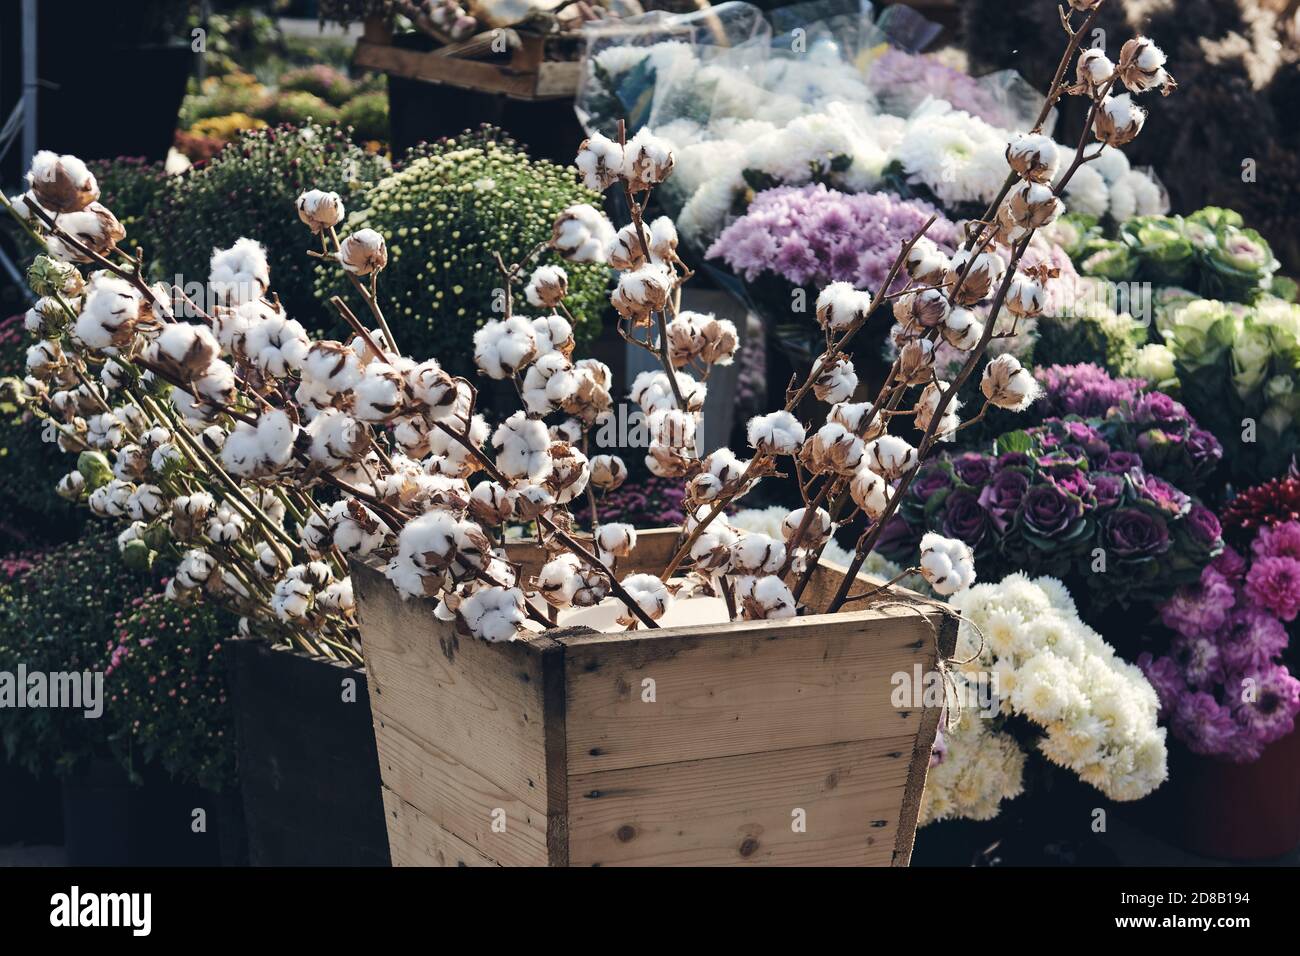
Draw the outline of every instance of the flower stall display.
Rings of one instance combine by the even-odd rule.
[[[574,161],[587,193],[560,199],[520,188],[509,204],[514,230],[457,247],[498,294],[474,308],[473,360],[479,375],[517,393],[518,409],[487,419],[479,387],[422,350],[380,280],[392,273],[435,297],[461,292],[405,253],[426,241],[388,218],[405,200],[392,194],[347,218],[342,195],[309,184],[281,214],[301,221],[297,252],[343,280],[329,302],[349,332],[343,340],[314,339],[275,292],[278,271],[263,244],[244,234],[211,251],[204,302],[148,278],[144,261],[121,250],[125,231],[82,161],[43,150],[34,157],[25,192],[3,204],[45,248],[27,274],[41,301],[28,315],[27,377],[13,386],[50,441],[77,458],[58,492],[117,524],[124,564],[176,563],[164,594],[180,606],[206,599],[239,619],[238,629],[345,663],[376,647],[366,666],[379,686],[422,680],[434,657],[476,674],[442,693],[481,687],[500,695],[484,728],[444,721],[437,745],[492,780],[478,733],[520,739],[525,761],[550,766],[548,717],[526,714],[564,704],[570,736],[601,733],[598,712],[580,715],[583,686],[604,694],[604,679],[578,658],[679,641],[682,627],[707,626],[718,641],[751,641],[754,630],[795,641],[845,641],[856,654],[866,632],[917,633],[898,644],[890,664],[934,666],[951,648],[934,607],[885,585],[863,587],[858,573],[875,550],[899,557],[900,575],[919,574],[936,596],[960,595],[976,581],[977,523],[1012,527],[1016,543],[990,552],[995,563],[1021,547],[1072,558],[1089,538],[1100,540],[1130,595],[1152,582],[1156,558],[1197,569],[1218,550],[1218,530],[1181,490],[1133,465],[1104,469],[1118,453],[1086,422],[1053,422],[1010,441],[983,465],[994,501],[984,517],[972,475],[947,497],[944,528],[922,529],[908,548],[889,535],[935,491],[942,444],[993,408],[1024,411],[1042,387],[1011,353],[986,361],[989,344],[1043,311],[1054,273],[1027,256],[1037,230],[1058,218],[1075,171],[1140,134],[1146,113],[1131,97],[1173,84],[1146,69],[1150,41],[1133,38],[1098,80],[1095,48],[1079,53],[1098,12],[1068,14],[1060,74],[1029,132],[1003,136],[1001,186],[948,251],[926,235],[937,214],[903,240],[875,290],[833,281],[818,292],[814,310],[825,341],[808,374],[791,382],[782,408],[748,421],[745,452],[699,446],[710,368],[735,361],[739,338],[730,321],[680,309],[680,289],[690,276],[672,219],[647,217],[647,204],[678,172],[673,142],[650,131],[588,136]],[[647,419],[646,470],[684,487],[681,527],[655,533],[600,516],[596,496],[627,481],[628,465],[592,444],[592,431],[610,415],[616,383],[606,365],[576,355],[580,277],[595,263],[611,266],[619,335],[658,364],[624,385]],[[1135,796],[1155,773],[1155,754],[1136,707],[1100,713],[1086,741],[1047,725],[1051,754],[1118,799]],[[873,398],[855,402],[858,379],[847,347],[887,300],[896,320],[896,355]],[[780,478],[803,500],[774,535],[736,530],[724,514],[758,486]],[[441,155],[443,163],[488,161],[482,176],[426,201],[429,212],[477,202],[515,171],[489,140]],[[907,860],[925,759],[895,765],[900,797],[895,845],[870,850],[871,860]],[[1043,133],[1052,101],[1078,96],[1091,112],[1087,134],[1070,154]],[[402,820],[418,795],[384,791],[395,853],[429,854]],[[653,748],[694,737],[695,719],[638,739],[623,770],[655,765]],[[506,799],[544,800],[541,819],[552,818],[551,793],[513,765]],[[1121,688],[1109,662],[1085,664],[1073,695]],[[631,220],[618,229],[584,198],[608,191],[621,198]],[[541,837],[547,863],[587,859],[574,831],[562,847]],[[923,756],[939,713],[928,706],[908,711]],[[819,567],[835,537],[853,542],[846,570]],[[735,756],[721,730],[704,734],[702,759]],[[957,392],[978,373],[979,408],[963,408]],[[936,367],[940,341],[965,354],[959,367]],[[385,623],[358,627],[357,601],[368,601]],[[554,679],[558,653],[572,656],[573,686]],[[610,640],[593,650],[559,642],[595,632]],[[503,698],[524,693],[525,734]],[[391,667],[416,636],[420,665]],[[824,425],[801,420],[805,401],[823,404]],[[421,182],[409,166],[377,191]],[[371,697],[376,715],[412,695]],[[1020,706],[1047,724],[1049,700]],[[1091,82],[1067,80],[1078,53]],[[809,717],[800,698],[772,710]],[[838,679],[813,681],[833,696],[849,685]],[[575,748],[585,761],[608,755],[600,748]],[[858,853],[851,834],[837,851]]]
[[[949,599],[962,614],[953,700],[963,701],[960,717],[945,730],[925,792],[924,822],[956,817],[987,819],[997,815],[1003,802],[1020,795],[1025,761],[1031,754],[1070,771],[1113,801],[1134,801],[1154,791],[1167,777],[1166,731],[1157,725],[1158,701],[1154,689],[1138,667],[1121,659],[1110,644],[1080,619],[1070,593],[1058,579],[1013,573],[997,583],[979,584]],[[978,713],[966,689],[978,679],[994,716]]]
[[[1241,491],[1223,509],[1221,517],[1225,538],[1238,546],[1248,545],[1259,529],[1293,521],[1300,521],[1300,478],[1293,470],[1290,474]]]

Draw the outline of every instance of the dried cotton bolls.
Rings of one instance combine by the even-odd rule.
[[[675,164],[674,156],[669,141],[657,136],[647,127],[642,127],[624,147],[623,175],[627,180],[629,188],[635,192],[649,189],[663,182],[670,176]]]
[[[315,592],[310,584],[298,578],[287,575],[276,583],[271,600],[271,608],[279,619],[287,623],[305,619],[311,612],[314,605]]]
[[[368,434],[357,421],[342,411],[330,408],[323,411],[306,426],[305,431],[310,442],[308,453],[312,460],[331,470],[340,467],[361,457],[369,444]]]
[[[932,532],[924,535],[921,541],[920,569],[927,583],[940,595],[949,595],[973,585],[976,576],[973,552],[964,541],[947,538]]]
[[[621,273],[616,287],[609,300],[620,315],[636,321],[647,319],[652,313],[664,309],[675,283],[675,278],[668,268],[660,264],[647,264],[633,271]]]
[[[865,450],[863,441],[837,423],[830,422],[820,428],[804,446],[800,456],[805,468],[814,474],[827,474],[852,475],[861,463]]]
[[[609,522],[599,526],[595,539],[596,546],[601,555],[605,557],[628,557],[636,547],[637,535],[635,528],[631,524],[615,522]]]
[[[534,579],[538,591],[546,602],[554,607],[563,608],[570,606],[573,600],[581,579],[579,575],[581,565],[577,556],[566,552],[554,558],[543,565]]]
[[[161,488],[153,484],[143,484],[136,487],[126,502],[126,512],[134,521],[149,521],[161,514],[167,509],[167,501]]]
[[[520,521],[531,521],[554,507],[556,503],[554,496],[548,488],[543,485],[521,484],[511,489],[508,494],[514,517]]]
[[[214,250],[210,264],[209,287],[219,303],[232,307],[259,299],[266,293],[270,283],[269,266],[265,250],[260,243],[245,237],[237,240],[231,248],[223,250]]]
[[[86,488],[86,478],[78,471],[73,471],[63,476],[56,485],[56,493],[61,497],[74,502],[78,501],[84,493]]]
[[[206,327],[184,323],[173,323],[166,326],[145,352],[149,363],[157,366],[168,376],[187,382],[203,376],[217,357],[220,349],[216,339]]]
[[[868,428],[868,417],[871,413],[872,403],[868,402],[854,403],[841,402],[833,405],[828,416],[828,421],[842,425],[846,430],[864,440],[868,440],[880,434],[884,429],[883,419],[878,416],[872,419]]]
[[[625,163],[625,151],[623,145],[599,133],[593,133],[590,137],[582,142],[574,161],[586,187],[596,192],[601,192],[617,181],[623,174]]]
[[[629,395],[642,409],[647,416],[664,409],[674,409],[678,407],[669,379],[663,371],[646,371],[638,374],[633,381]],[[707,386],[683,372],[675,372],[676,383],[690,412],[698,412],[702,410],[707,397]]]
[[[291,369],[295,371],[301,368],[311,345],[309,337],[301,324],[261,302],[246,305],[260,311],[260,320],[250,322],[244,342],[244,349],[250,361],[266,375],[282,379]]]
[[[521,387],[522,398],[529,412],[537,416],[544,416],[559,407],[573,396],[578,387],[578,374],[568,360],[561,352],[547,352],[529,366]]]
[[[739,459],[726,446],[716,450],[701,462],[702,471],[689,481],[687,488],[688,497],[695,502],[712,501],[720,495],[738,492],[740,483],[746,472],[749,463]]]
[[[867,292],[858,290],[849,283],[841,281],[831,283],[820,292],[816,301],[816,320],[825,328],[838,331],[842,330],[859,321],[865,321],[872,302],[872,296]]]
[[[178,565],[173,579],[179,589],[186,590],[193,590],[199,588],[208,580],[216,566],[216,560],[205,551],[198,549],[192,549],[184,554]]]
[[[929,339],[914,339],[904,343],[899,352],[897,378],[899,382],[915,385],[929,381],[933,373],[934,359],[934,345]],[[962,309],[953,309],[945,323],[952,320],[957,313],[969,313]]]
[[[533,271],[524,290],[527,301],[536,308],[555,308],[563,301],[568,289],[568,274],[562,267],[555,265],[541,265]]]
[[[228,436],[221,452],[221,461],[226,470],[235,475],[253,478],[269,475],[285,467],[291,459],[296,438],[300,430],[283,409],[273,409],[262,413],[255,426],[240,421]]]
[[[959,305],[973,305],[988,297],[1003,276],[1006,266],[1001,256],[993,252],[983,252],[973,256],[968,250],[960,249],[952,258],[950,268],[945,281],[950,290],[957,290],[955,297]]]
[[[736,532],[724,524],[711,524],[696,540],[692,545],[689,553],[696,571],[712,576],[728,573],[731,567],[733,548],[739,539]]]
[[[535,482],[544,480],[551,472],[552,460],[549,452],[551,441],[545,423],[527,418],[523,412],[516,412],[497,427],[492,437],[492,443],[497,452],[497,466],[507,477]]]
[[[1054,178],[1060,166],[1060,150],[1056,143],[1047,135],[1031,133],[1014,135],[1007,148],[1006,157],[1009,165],[1023,179],[1036,183],[1050,183]]]
[[[890,435],[882,435],[866,444],[864,458],[865,464],[888,481],[895,481],[917,463],[917,450],[902,438]]]
[[[672,220],[666,216],[662,216],[650,223],[650,233],[648,243],[651,255],[654,260],[664,262],[671,262],[677,258],[676,252],[679,241],[677,230]]]
[[[586,489],[589,478],[588,462],[586,456],[575,447],[565,442],[555,442],[549,447],[552,466],[550,473],[545,480],[545,486],[558,504],[565,504],[573,500]]]
[[[329,585],[316,595],[316,604],[327,612],[347,614],[355,610],[355,598],[351,578],[348,577]]]
[[[76,337],[90,349],[114,354],[129,347],[133,340],[141,307],[141,298],[134,286],[122,279],[109,276],[97,280],[86,297],[81,313],[77,318],[74,328]]]
[[[209,518],[207,528],[207,535],[214,542],[220,544],[231,544],[240,539],[245,531],[245,522],[243,516],[224,504]]]
[[[1147,116],[1146,111],[1134,103],[1128,93],[1117,96],[1107,96],[1097,113],[1093,125],[1094,134],[1099,141],[1114,147],[1123,146],[1133,141],[1138,135],[1143,127]]]
[[[775,574],[784,564],[787,554],[785,543],[760,532],[742,532],[732,546],[731,569],[734,574],[762,575]]]
[[[850,494],[853,500],[872,521],[877,520],[887,508],[890,495],[889,485],[881,476],[864,465],[855,471],[849,486]]]
[[[473,339],[476,365],[492,379],[501,380],[510,378],[532,361],[538,354],[537,342],[531,323],[524,317],[514,316],[509,319],[489,321],[475,333]]]
[[[913,323],[923,328],[933,328],[942,324],[948,316],[951,307],[944,292],[938,289],[927,289],[900,297],[895,303],[893,310],[894,318],[906,327]]]
[[[858,385],[858,379],[852,363],[847,358],[837,358],[824,368],[818,368],[813,389],[814,393],[819,400],[832,404],[846,401],[852,397]]]
[[[779,576],[770,575],[761,577],[748,576],[740,578],[736,583],[736,597],[744,620],[779,620],[793,618],[797,613],[797,604],[790,589]]]
[[[312,189],[301,194],[296,201],[296,207],[300,218],[311,230],[313,234],[319,234],[324,230],[336,226],[345,217],[345,208],[339,193]]]
[[[949,267],[949,257],[931,240],[921,235],[913,244],[905,260],[905,267],[909,275],[917,284],[925,286],[938,285]]]
[[[513,500],[505,487],[494,481],[488,480],[476,484],[471,491],[469,501],[469,513],[476,521],[489,526],[498,526],[511,517],[513,510]]]
[[[88,498],[88,505],[92,513],[99,517],[115,518],[126,516],[130,498],[135,489],[133,485],[118,479],[112,479],[107,483],[93,490]]]
[[[995,406],[1012,411],[1024,411],[1039,395],[1039,386],[1031,373],[1023,367],[1017,358],[1010,354],[1003,354],[990,361],[985,367],[981,381],[981,390],[987,400]]]
[[[647,262],[646,251],[649,245],[649,233],[644,224],[638,232],[636,223],[628,223],[618,230],[610,244],[607,255],[609,266],[620,271],[628,271],[638,269]]]
[[[831,535],[832,524],[829,513],[820,507],[815,509],[806,529],[798,543],[799,548],[816,548]],[[787,515],[782,524],[782,533],[788,547],[803,523],[807,508],[799,508]]]
[[[524,593],[519,588],[487,587],[472,593],[459,604],[458,613],[466,628],[472,636],[490,642],[504,642],[512,640],[517,636],[526,618]]]
[[[341,265],[348,272],[358,276],[367,276],[384,269],[388,261],[388,255],[385,241],[382,235],[373,229],[365,228],[349,235],[339,243],[338,258]]]
[[[40,150],[33,156],[27,178],[29,189],[41,207],[55,214],[74,213],[84,209],[99,198],[100,190],[96,180],[83,161],[72,155],[60,155],[48,150]]]
[[[951,386],[941,382],[937,383],[933,382],[926,386],[914,407],[914,423],[917,430],[928,431],[944,394]],[[948,405],[934,431],[935,438],[940,441],[953,441],[960,424],[959,411],[962,403],[954,398]]]
[[[626,466],[620,457],[613,455],[603,454],[594,456],[590,460],[590,480],[593,486],[607,492],[615,490],[623,484],[629,474]]]
[[[1040,282],[1022,273],[1017,273],[1013,278],[1008,290],[1005,302],[1009,312],[1018,317],[1034,317],[1041,314],[1046,304],[1046,291]]]
[[[940,330],[943,339],[951,346],[966,352],[978,345],[984,334],[985,327],[971,310],[961,307],[952,309]],[[911,384],[919,384],[929,378],[927,373],[926,377]]]
[[[747,427],[747,435],[749,443],[758,453],[771,455],[792,455],[798,452],[804,442],[805,432],[803,425],[790,413],[783,410],[752,418]]]
[[[1079,91],[1094,96],[1109,83],[1115,72],[1115,67],[1103,49],[1093,47],[1083,50],[1079,55],[1076,65],[1076,75]]]
[[[76,238],[84,247],[100,256],[107,256],[126,235],[125,229],[111,211],[97,202],[93,202],[80,211],[60,215],[58,226],[69,235]],[[48,236],[46,243],[47,251],[53,257],[65,262],[90,263],[92,258],[56,236]]]
[[[1056,221],[1064,211],[1064,205],[1056,196],[1050,185],[1036,182],[1023,181],[1012,188],[1005,201],[1003,211],[1007,222],[1022,229],[1040,229]]]
[[[353,414],[361,421],[379,423],[387,422],[400,415],[405,406],[406,397],[405,378],[395,367],[379,362],[373,362],[366,365],[360,380],[353,389]]]
[[[576,204],[565,209],[554,222],[551,246],[564,258],[573,263],[605,262],[607,253],[615,235],[614,229],[604,214],[588,204]]]
[[[1135,94],[1139,94],[1157,89],[1166,97],[1178,87],[1176,81],[1165,70],[1166,54],[1148,38],[1139,36],[1127,40],[1121,49],[1118,65],[1118,73],[1125,86]]]
[[[653,620],[657,620],[664,615],[673,600],[665,584],[656,575],[646,574],[634,574],[625,578],[621,583],[626,592],[646,616]],[[638,620],[629,608],[618,620],[626,626],[634,627]]]

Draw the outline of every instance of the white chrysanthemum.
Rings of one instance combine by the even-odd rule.
[[[1007,175],[1005,150],[1008,137],[1006,133],[963,111],[955,109],[944,101],[930,99],[914,112],[900,141],[894,151],[894,157],[900,162],[910,181],[923,184],[945,205],[967,202],[988,203],[996,196]]]

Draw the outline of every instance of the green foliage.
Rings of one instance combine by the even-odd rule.
[[[126,240],[121,245],[129,249],[137,247],[143,249],[147,261],[159,254],[163,234],[159,230],[168,178],[161,163],[150,163],[138,157],[120,157],[116,159],[89,161],[88,165],[98,181],[101,191],[100,202],[112,211],[126,229]]]
[[[550,163],[531,160],[513,143],[489,131],[452,138],[415,149],[401,170],[379,182],[350,214],[345,232],[369,226],[386,237],[390,263],[379,279],[380,298],[399,344],[407,354],[421,358],[432,355],[457,374],[473,375],[472,337],[475,330],[499,314],[494,292],[503,285],[493,254],[499,253],[507,263],[517,262],[550,237],[555,216],[574,203],[598,203],[599,197],[575,183],[573,172]],[[599,329],[609,271],[602,264],[565,265],[570,281],[565,303],[574,317],[577,341],[591,340]],[[365,309],[337,266],[319,265],[316,288],[321,302],[336,293],[353,302],[355,312]],[[516,286],[518,311],[530,312]]]
[[[310,329],[331,329],[335,320],[313,296],[313,261],[306,253],[318,245],[296,214],[294,203],[303,190],[314,188],[339,192],[349,209],[362,202],[365,186],[386,173],[388,162],[353,145],[344,129],[312,125],[297,129],[280,128],[244,131],[208,163],[175,178],[167,192],[164,224],[170,241],[159,252],[163,254],[166,275],[182,275],[187,282],[206,282],[213,248],[227,248],[244,235],[263,243],[267,248],[273,290],[278,293],[291,315]]]
[[[181,781],[220,791],[234,784],[236,776],[232,711],[227,682],[227,639],[234,631],[234,621],[210,605],[183,606],[156,592],[119,610],[114,619],[115,640],[109,653],[105,681],[108,702],[105,718],[111,722],[113,746],[130,772],[154,763]]]
[[[323,64],[289,70],[279,78],[279,88],[282,93],[296,91],[307,92],[337,107],[343,106],[354,94],[354,83],[341,71],[329,66]]]
[[[103,670],[112,638],[115,613],[146,593],[149,582],[128,569],[120,559],[113,532],[97,530],[77,541],[57,548],[47,554],[34,569],[0,590],[0,672],[16,673],[22,664],[28,672],[60,673]],[[111,728],[111,703],[105,700],[103,716],[89,720],[81,710],[47,707],[6,710],[0,733],[9,759],[34,770],[52,767],[66,773],[81,760],[106,747]]]
[[[302,125],[313,121],[317,123],[333,123],[339,119],[339,110],[320,97],[305,91],[290,91],[271,96],[266,99],[257,115],[272,125],[281,124]]]
[[[42,442],[39,423],[17,406],[0,399],[0,497],[5,503],[0,515],[0,553],[61,541],[74,536],[83,523],[83,514],[72,504],[57,496],[54,483],[75,465],[75,460],[59,450],[55,444]],[[35,341],[24,330],[21,316],[13,316],[0,321],[0,376],[23,376],[26,347]]]
[[[353,129],[354,140],[363,141],[387,141],[389,137],[389,117],[388,98],[385,92],[379,91],[359,94],[344,104],[341,110],[341,122]]]

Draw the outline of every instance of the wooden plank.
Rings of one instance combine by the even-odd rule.
[[[496,93],[523,100],[571,97],[576,90],[576,76],[573,88],[561,89],[554,79],[548,81],[548,93],[544,96],[538,96],[538,72],[521,73],[503,65],[449,56],[441,56],[436,53],[404,49],[361,39],[357,43],[353,61],[356,66],[420,81],[442,84],[479,92]]]
[[[548,785],[544,713],[543,650],[553,647],[551,639],[540,635],[524,640],[497,644],[458,637],[452,628],[433,617],[428,602],[403,600],[379,571],[355,562],[351,571],[358,598],[362,638],[373,711],[395,722],[413,737],[431,745],[460,765],[473,767],[477,775],[542,815],[548,813]]]
[[[574,775],[610,769],[677,763],[683,761],[918,733],[920,710],[899,710],[891,702],[891,676],[900,671],[911,675],[915,664],[926,670],[934,666],[936,642],[930,621],[905,608],[779,621],[613,634],[558,636],[566,655],[568,773]],[[654,680],[654,702],[642,701],[644,679]]]
[[[419,866],[496,866],[494,861],[441,827],[385,787],[383,791],[383,800],[390,837],[390,847],[393,867]]]
[[[391,718],[378,711],[375,715],[375,733],[385,790],[491,860],[503,865],[545,866],[548,861],[547,814],[534,809],[481,776],[474,768],[448,755],[429,742],[421,741]]]
[[[572,865],[889,865],[893,857],[896,832],[914,739],[909,734],[892,738],[584,774],[570,777],[570,851]],[[794,831],[794,810],[804,810],[805,832]]]
[[[664,570],[674,553],[679,534],[679,528],[638,530],[637,547],[630,556],[620,559],[617,566],[619,578],[634,573],[660,573]],[[506,545],[509,559],[521,565],[524,575],[536,575],[544,561],[544,556],[533,542],[513,542]],[[580,534],[576,537],[586,547],[590,542],[589,536]]]

